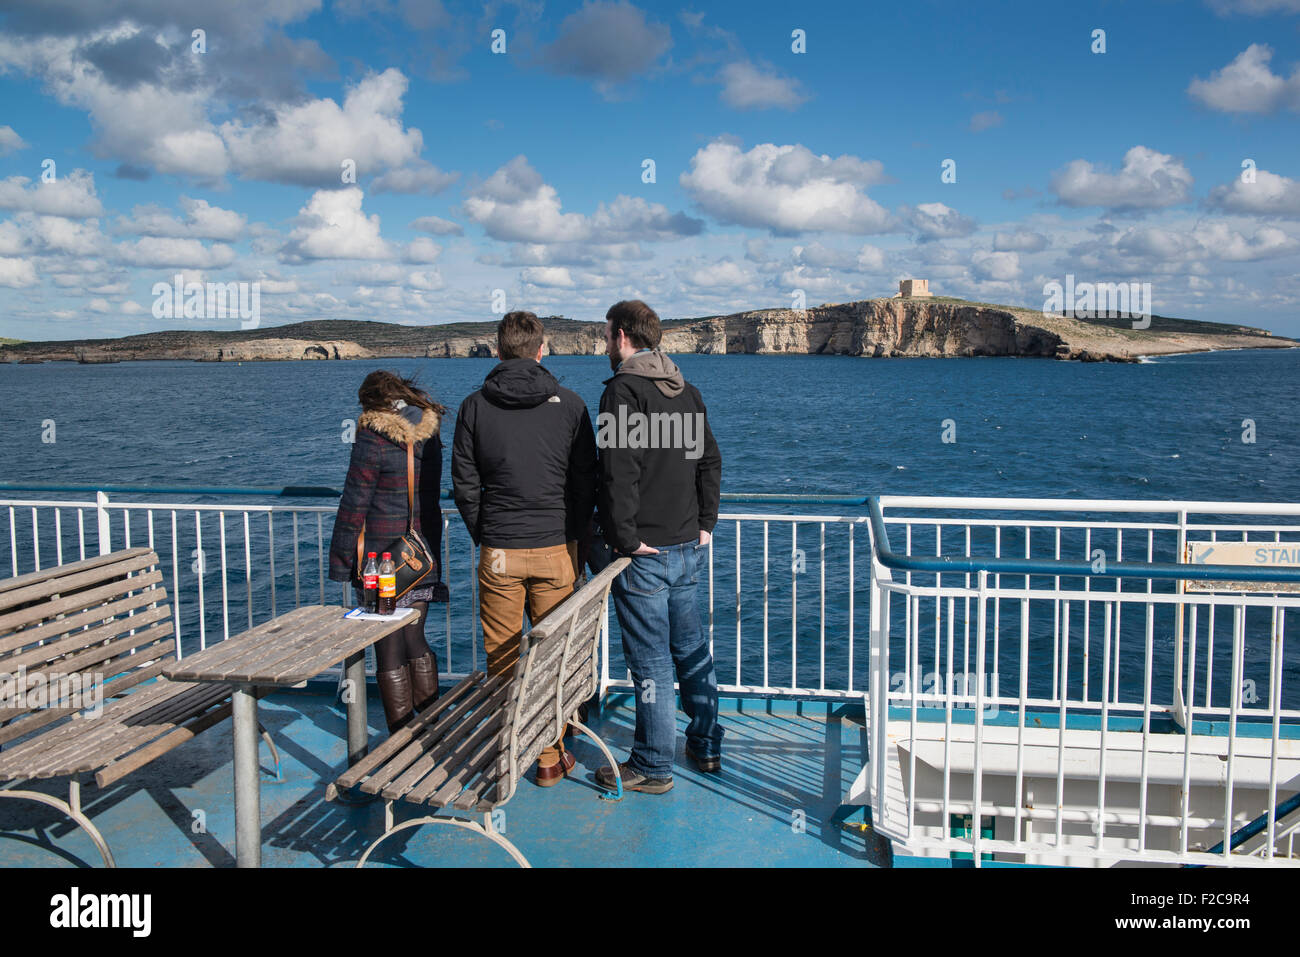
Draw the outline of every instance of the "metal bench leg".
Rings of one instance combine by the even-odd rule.
[[[0,789],[0,797],[31,800],[54,808],[64,813],[90,837],[100,854],[106,867],[116,868],[115,860],[103,836],[91,821],[80,810],[80,782],[74,779],[70,783],[69,801],[65,802],[58,798],[40,792],[10,789]]]
[[[258,724],[258,729],[262,738],[266,743],[270,751],[275,767],[275,775],[277,781],[282,781],[280,756],[272,738],[267,730],[259,721]]]
[[[395,826],[391,825],[392,817],[391,810],[392,802],[388,802],[386,809],[386,821],[389,825],[387,830],[368,847],[356,866],[358,869],[364,867],[369,857],[380,844],[395,834],[405,829],[419,827],[425,824],[447,824],[461,827],[482,835],[505,849],[521,868],[532,868],[527,860],[511,842],[495,831],[492,824],[490,812],[485,814],[483,824],[468,820],[452,817],[430,816],[409,820]]]
[[[615,791],[611,794],[603,793],[598,796],[604,800],[617,801],[623,799],[624,793],[619,764],[601,738],[587,726],[578,721],[576,718],[570,719],[569,724],[577,728],[594,741],[610,762],[610,766],[614,769],[616,784]]]

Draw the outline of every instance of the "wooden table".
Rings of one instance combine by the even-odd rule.
[[[345,619],[348,609],[341,606],[303,606],[164,667],[163,674],[172,680],[232,684],[236,837],[236,862],[238,867],[260,867],[261,847],[257,704],[258,692],[300,684],[343,661],[350,694],[345,696],[349,766],[366,755],[368,741],[364,649],[412,621],[413,612],[386,620]]]

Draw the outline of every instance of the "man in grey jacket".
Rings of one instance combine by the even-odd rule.
[[[626,789],[658,794],[671,789],[676,735],[674,673],[689,722],[686,732],[686,754],[702,772],[721,770],[717,685],[711,653],[700,623],[696,579],[717,519],[720,496],[721,455],[707,422],[707,413],[698,389],[686,382],[674,362],[658,349],[661,338],[659,316],[641,300],[617,302],[607,313],[606,344],[615,375],[607,381],[600,405],[596,443],[600,453],[599,513],[605,539],[616,552],[632,556],[631,565],[615,580],[612,590],[622,635],[625,660],[636,686],[636,726],[632,751],[619,770]],[[605,767],[596,775],[603,785],[614,786],[613,768]]]

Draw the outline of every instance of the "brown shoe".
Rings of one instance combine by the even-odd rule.
[[[422,712],[438,698],[439,686],[436,657],[432,653],[409,661],[413,703],[416,713]]]
[[[562,778],[567,776],[575,766],[576,760],[570,752],[565,751],[561,753],[561,760],[557,764],[547,768],[537,767],[536,782],[540,787],[549,787],[555,785]]]

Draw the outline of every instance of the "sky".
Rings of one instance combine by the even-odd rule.
[[[0,1],[0,336],[33,339],[108,337],[160,330],[247,328],[239,315],[166,315],[171,283],[239,283],[257,292],[262,327],[313,319],[358,319],[415,324],[491,320],[508,308],[593,321],[618,299],[643,298],[666,320],[891,295],[902,277],[928,278],[934,294],[1044,309],[1049,282],[1149,282],[1155,314],[1249,324],[1300,337],[1300,0],[1154,0],[1144,3],[711,3],[707,5],[379,0],[103,0]]]

